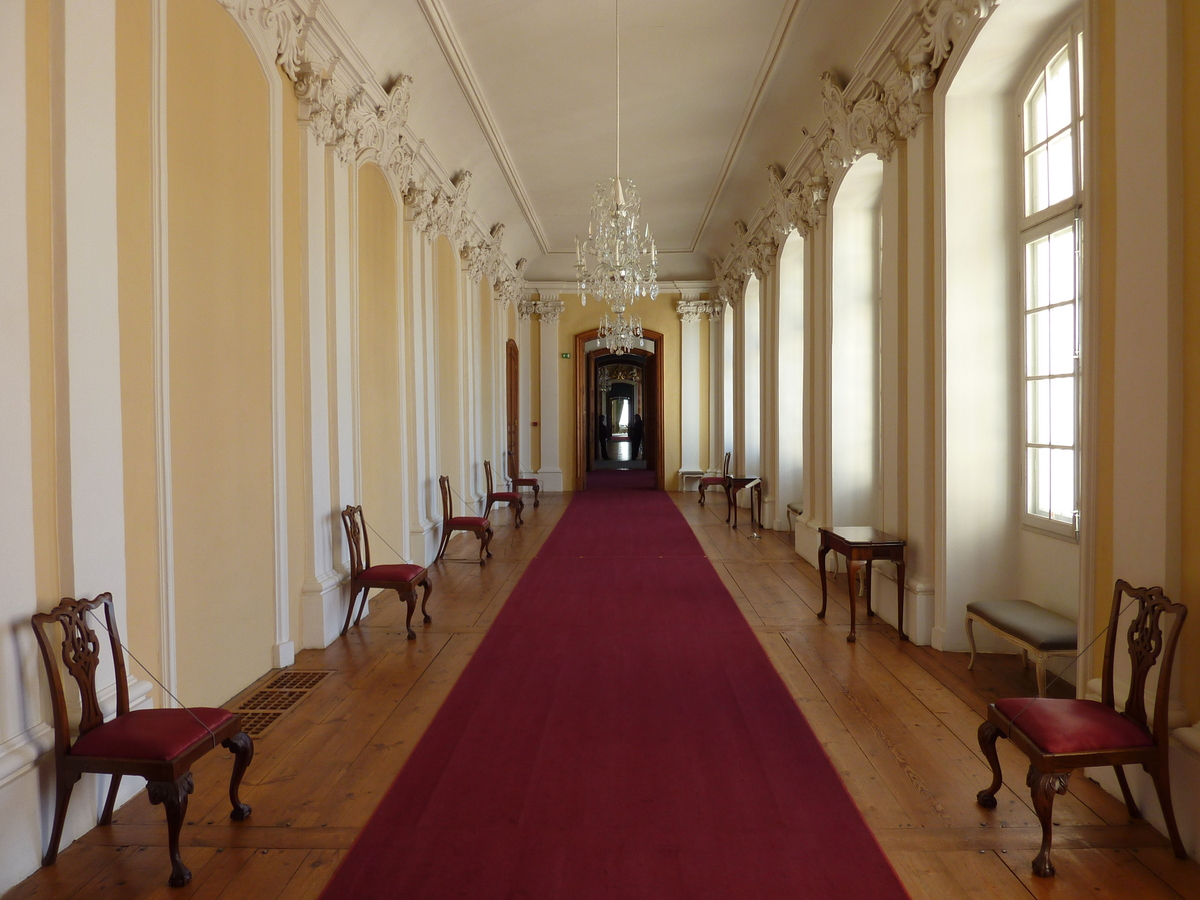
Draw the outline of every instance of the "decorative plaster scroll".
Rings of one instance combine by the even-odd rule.
[[[490,239],[465,200],[472,176],[466,171],[450,184],[443,184],[439,168],[426,147],[410,130],[407,125],[412,78],[402,75],[387,90],[372,81],[372,72],[355,47],[346,45],[343,31],[321,0],[219,0],[239,24],[247,38],[276,59],[283,72],[292,80],[302,113],[317,140],[335,148],[338,160],[345,165],[371,158],[380,165],[399,194],[418,201],[418,221],[423,230],[446,234],[460,251],[469,243],[499,245],[499,236]],[[524,293],[523,265],[514,266],[490,247],[491,258],[481,263],[483,275],[492,279],[505,306]]]
[[[502,309],[506,310],[513,303],[521,303],[529,292],[529,288],[524,278],[524,274],[527,264],[526,258],[521,258],[517,261],[514,274],[504,274],[493,282],[494,294]]]
[[[306,19],[289,0],[220,0],[222,6],[234,16],[248,33],[261,44],[274,49],[278,63],[291,80],[296,81],[299,70],[303,63],[303,42]]]
[[[876,82],[870,82],[859,99],[852,103],[845,96],[844,88],[838,85],[830,71],[821,75],[823,104],[829,126],[829,136],[820,149],[826,172],[846,167],[865,154],[873,152],[882,160],[890,160],[895,148],[896,137],[883,88]]]
[[[726,304],[722,299],[712,299],[707,302],[705,311],[711,321],[720,321],[723,315]]]
[[[923,32],[910,58],[910,76],[913,93],[931,89],[936,84],[937,74],[951,54],[956,43],[969,31],[973,20],[986,18],[1001,0],[924,0],[919,16]]]
[[[517,318],[522,321],[529,321],[536,310],[536,306],[535,302],[527,298],[523,298],[517,302],[516,307]]]
[[[686,324],[690,324],[698,322],[702,314],[707,311],[708,303],[697,299],[691,300],[684,299],[676,302],[676,310],[681,322]]]

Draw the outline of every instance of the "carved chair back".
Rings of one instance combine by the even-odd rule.
[[[517,459],[511,451],[506,451],[506,466],[508,473],[508,478],[512,480],[518,477]]]
[[[97,693],[96,676],[101,660],[101,642],[87,620],[88,615],[103,606],[116,677],[117,716],[129,712],[129,700],[124,657],[120,642],[111,593],[105,592],[90,600],[64,598],[48,613],[32,615],[31,622],[45,666],[52,695],[56,754],[61,756],[66,754],[71,744],[70,729],[64,686],[49,628],[54,623],[61,625],[63,636],[59,657],[78,686],[81,700],[81,713],[78,734],[82,736],[102,724],[104,720]]]
[[[722,474],[723,477],[728,478],[730,473],[731,453],[727,451],[724,455]]]
[[[1136,605],[1125,635],[1131,666],[1130,685],[1123,712],[1125,716],[1143,727],[1148,728],[1145,692],[1148,676],[1160,661],[1153,715],[1153,729],[1155,744],[1165,748],[1168,738],[1168,711],[1171,671],[1180,631],[1187,614],[1187,606],[1167,600],[1160,587],[1134,588],[1122,579],[1115,584],[1104,658],[1102,684],[1102,702],[1115,709],[1114,669],[1117,635],[1122,608],[1126,605],[1126,597],[1132,598]],[[1164,614],[1171,614],[1173,619],[1164,633],[1162,618]]]
[[[448,476],[440,476],[439,479],[443,517],[445,521],[453,518],[453,504],[450,485],[450,481]]]
[[[496,491],[494,491],[494,484],[492,468],[490,461],[486,460],[483,462],[486,479],[487,493],[489,496]]]
[[[369,540],[361,506],[346,506],[341,515],[342,523],[346,534],[350,555],[352,577],[357,578],[362,572],[371,567],[370,557]]]

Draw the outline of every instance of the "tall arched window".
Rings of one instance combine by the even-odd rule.
[[[1081,217],[1083,203],[1081,33],[1076,23],[1054,41],[1028,77],[1020,96],[1023,212],[1019,232],[1023,270],[1025,418],[1025,515],[1027,524],[1073,534],[1076,528],[1078,485],[1078,390]]]
[[[804,333],[805,302],[804,279],[805,241],[794,229],[786,239],[779,263],[779,275],[778,430],[778,495],[780,523],[786,525],[786,505],[803,502]]]
[[[746,285],[743,301],[744,323],[744,380],[743,384],[744,420],[744,457],[741,468],[744,475],[760,475],[761,455],[760,451],[761,437],[761,286],[757,277],[750,275]]]

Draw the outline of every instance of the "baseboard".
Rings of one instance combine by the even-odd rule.
[[[306,579],[302,591],[302,647],[323,649],[338,637],[344,616],[347,591],[345,577],[334,569],[313,579]]]
[[[548,492],[563,492],[563,472],[559,469],[540,469],[536,476],[539,480],[541,489]]]
[[[441,521],[429,523],[419,527],[414,527],[410,534],[410,551],[413,557],[411,562],[417,565],[424,566],[430,565],[436,557],[441,537]]]

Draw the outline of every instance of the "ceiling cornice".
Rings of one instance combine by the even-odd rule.
[[[714,208],[725,188],[745,141],[749,128],[763,101],[766,88],[778,63],[783,45],[800,8],[807,5],[810,0],[791,0],[781,15],[738,126],[734,134],[718,175],[700,218],[688,252],[695,252]]]
[[[477,121],[542,253],[548,252],[547,238],[496,124],[495,120],[479,86],[478,80],[468,60],[459,37],[441,0],[417,0],[419,5]]]

